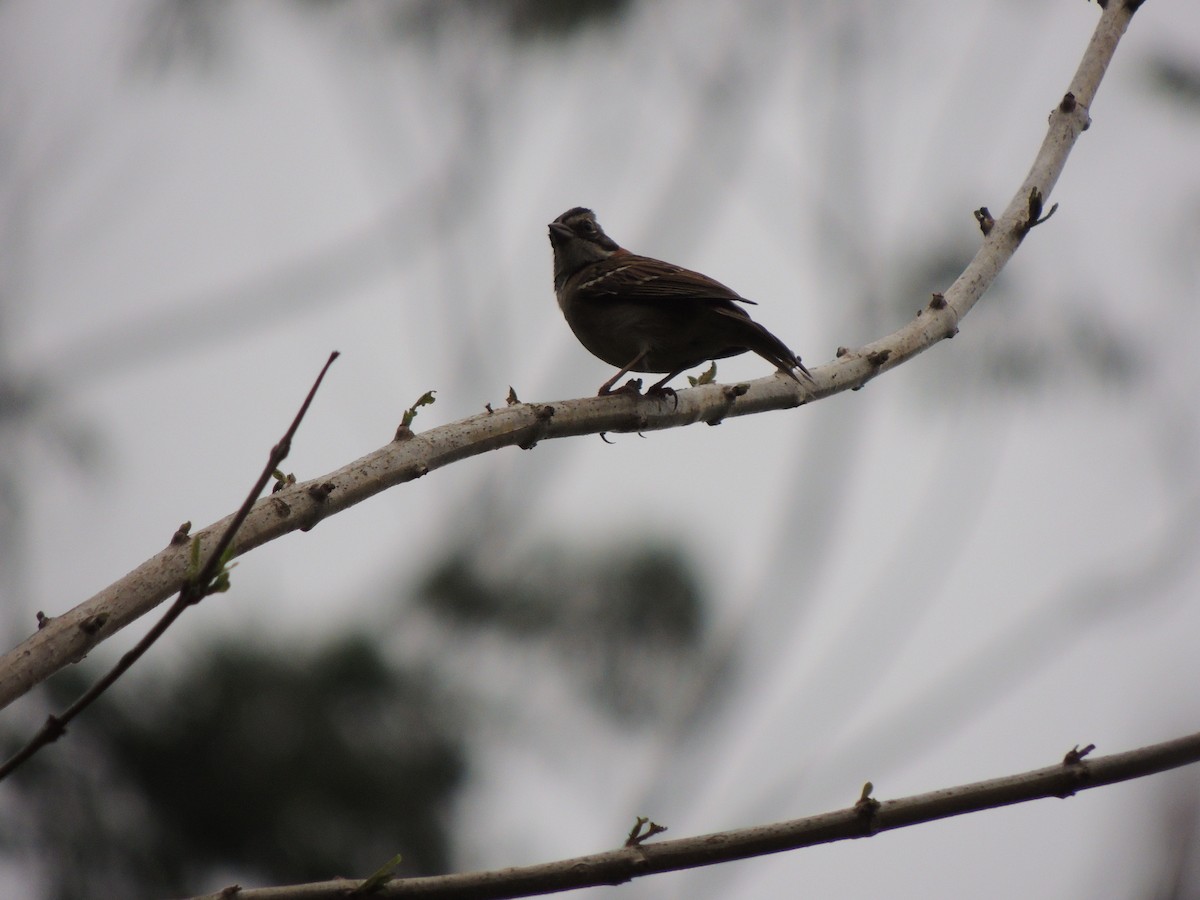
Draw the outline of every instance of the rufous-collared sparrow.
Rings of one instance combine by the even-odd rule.
[[[668,373],[648,389],[648,393],[674,393],[666,384],[681,372],[709,361],[753,351],[799,382],[796,370],[813,381],[798,355],[761,325],[753,321],[741,305],[754,303],[722,284],[700,273],[624,250],[602,231],[592,210],[577,206],[560,215],[548,228],[554,255],[554,282],[558,303],[573,333],[592,354],[620,370],[600,387],[599,396],[611,393],[616,382],[629,372]],[[637,393],[639,382],[631,382],[619,390]]]

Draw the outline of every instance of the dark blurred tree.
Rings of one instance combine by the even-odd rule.
[[[253,645],[241,637],[216,641],[177,673],[123,681],[85,713],[59,742],[44,751],[14,777],[0,847],[10,857],[39,860],[46,896],[65,899],[98,896],[157,896],[214,890],[232,883],[276,884],[368,875],[398,852],[404,857],[398,875],[436,874],[451,870],[453,831],[450,811],[467,769],[470,697],[450,696],[441,675],[423,664],[397,666],[384,654],[385,628],[301,652]],[[655,546],[590,555],[549,548],[499,574],[466,550],[452,552],[420,581],[418,611],[431,612],[448,646],[463,648],[471,634],[490,632],[524,647],[551,647],[546,678],[581,677],[585,696],[609,717],[647,721],[680,666],[698,658],[705,612],[696,576],[678,551]],[[46,685],[48,708],[63,709],[97,673],[68,669]],[[470,652],[439,654],[438,667],[469,669]],[[29,735],[11,730],[3,736],[7,756]],[[411,590],[399,589],[406,609]]]
[[[428,28],[468,17],[492,20],[515,40],[542,39],[562,39],[592,26],[609,24],[618,20],[632,5],[632,0],[501,0],[421,0],[406,11],[406,21],[419,23]]]
[[[48,895],[61,898],[195,893],[245,878],[266,884],[369,874],[398,852],[404,854],[400,874],[433,874],[449,867],[449,806],[465,772],[465,749],[431,682],[420,673],[400,670],[387,663],[373,639],[359,635],[301,654],[254,647],[242,640],[219,642],[177,675],[122,684],[88,711],[59,743],[41,754],[16,779],[21,827],[0,835],[9,851],[31,851],[41,862]],[[73,671],[51,682],[52,705],[57,709],[77,695],[85,679]]]
[[[652,544],[615,549],[584,558],[561,548],[545,548],[521,561],[507,561],[500,572],[469,547],[453,551],[432,571],[419,593],[423,606],[452,627],[492,634],[524,645],[550,647],[560,661],[565,674],[573,678],[612,716],[635,719],[660,714],[676,682],[693,674],[702,663],[706,625],[706,606],[694,568],[677,548]]]
[[[1195,60],[1174,55],[1160,54],[1148,64],[1148,74],[1151,85],[1161,96],[1171,101],[1173,107],[1194,112],[1200,109],[1200,67]]]
[[[617,24],[633,5],[634,0],[414,0],[406,3],[380,2],[369,6],[353,0],[294,0],[297,7],[321,14],[337,13],[341,7],[360,22],[375,22],[376,33],[399,39],[411,35],[427,36],[458,35],[465,24],[482,24],[495,27],[498,33],[517,43],[533,40],[565,40],[593,27]],[[212,75],[228,60],[229,50],[236,40],[231,13],[235,11],[229,0],[155,0],[145,8],[133,57],[144,70],[158,74],[182,62]]]

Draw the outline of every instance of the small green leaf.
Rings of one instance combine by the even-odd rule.
[[[430,405],[435,402],[435,390],[430,390],[425,393],[410,407],[405,412],[402,419],[401,428],[408,428],[416,417],[418,409],[423,406]]]
[[[402,860],[402,854],[398,853],[389,860],[351,892],[351,896],[361,896],[376,892],[392,879],[395,870]]]
[[[200,565],[200,554],[201,550],[200,543],[200,538],[197,534],[191,541],[189,559],[187,571],[187,579],[193,579],[199,573]]]
[[[717,367],[714,360],[708,369],[698,376],[688,376],[688,380],[691,386],[695,386],[714,383],[717,371]]]
[[[296,478],[294,473],[284,473],[278,469],[272,471],[272,477],[275,482],[272,488],[272,493],[276,493],[284,488],[296,484]]]

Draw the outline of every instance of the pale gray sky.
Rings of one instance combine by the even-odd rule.
[[[565,43],[508,44],[477,23],[439,41],[381,36],[380,5],[235,4],[214,17],[216,55],[152,72],[136,53],[145,2],[9,2],[0,9],[0,362],[14,383],[46,389],[34,417],[2,422],[2,450],[23,494],[22,553],[0,583],[8,628],[33,628],[35,609],[54,614],[83,600],[159,549],[184,519],[202,527],[235,508],[330,350],[342,350],[285,467],[308,479],[386,443],[404,408],[429,388],[439,392],[415,426],[444,423],[502,402],[511,384],[525,401],[590,395],[611,372],[575,343],[553,300],[546,224],[570,205],[589,205],[619,243],[705,272],[760,302],[755,315],[815,365],[897,327],[945,283],[911,281],[938,247],[975,248],[974,207],[1002,208],[1022,178],[1095,23],[1097,7],[1082,2],[742,3],[637,3],[626,22]],[[712,585],[719,631],[745,653],[738,691],[702,738],[671,744],[673,729],[633,739],[561,710],[493,748],[464,804],[460,834],[465,865],[507,866],[605,849],[642,813],[683,836],[849,806],[867,778],[882,799],[1051,764],[1077,742],[1111,753],[1196,730],[1200,624],[1196,461],[1200,115],[1152,92],[1149,66],[1159,53],[1194,61],[1200,53],[1200,10],[1185,0],[1149,0],[1122,45],[1054,200],[1061,210],[1032,236],[956,338],[864,389],[799,410],[650,435],[554,442],[455,465],[244,557],[230,591],[188,614],[149,665],[198,650],[205,633],[259,628],[273,638],[319,634],[381,611],[367,604],[396,576],[434,557],[487,486],[507,504],[501,545],[514,555],[548,537],[602,543],[653,536],[686,541]],[[623,897],[887,896],[1076,897],[1129,895],[1155,867],[1159,805],[1190,771],[1085,794],[620,889]],[[1129,377],[1096,375],[1088,322],[1129,354]],[[992,366],[1018,351],[1034,386],[997,382]],[[766,376],[761,359],[723,361],[719,380]],[[84,467],[69,460],[80,439],[94,451]]]

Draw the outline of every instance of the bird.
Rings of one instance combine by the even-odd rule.
[[[639,393],[640,379],[614,390],[614,385],[629,372],[667,374],[647,390],[648,395],[676,395],[666,384],[683,371],[710,361],[753,351],[799,383],[798,371],[811,383],[814,379],[797,354],[748,314],[740,304],[754,304],[725,285],[703,274],[660,260],[635,254],[621,247],[602,230],[592,209],[574,206],[548,225],[554,260],[554,286],[559,307],[573,333],[590,353],[620,370],[600,387],[598,396],[614,393]]]

